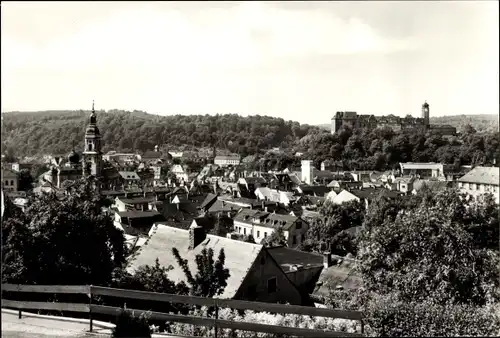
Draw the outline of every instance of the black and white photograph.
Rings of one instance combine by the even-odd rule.
[[[1,1],[1,337],[12,338],[150,338],[439,337],[500,337],[500,256],[499,1],[329,1]]]

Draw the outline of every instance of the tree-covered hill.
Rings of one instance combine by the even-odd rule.
[[[99,128],[103,138],[105,152],[109,150],[142,152],[153,149],[155,145],[165,145],[169,146],[188,145],[198,147],[217,146],[243,155],[256,153],[275,147],[289,147],[305,135],[318,132],[320,128],[268,116],[255,116],[243,117],[235,114],[219,115],[186,115],[164,116],[154,115],[139,111],[130,112],[118,110],[107,111],[97,111]],[[90,111],[73,111],[11,112],[2,114],[2,153],[7,149],[12,149],[16,155],[21,156],[44,154],[64,154],[71,150],[73,142],[78,149],[83,148],[84,132]]]
[[[431,116],[430,120],[431,124],[447,124],[456,127],[458,132],[462,132],[467,125],[472,126],[477,132],[484,133],[493,133],[499,131],[499,119],[498,115],[490,114],[480,114],[476,115],[459,115],[447,116],[433,117]],[[319,127],[325,129],[330,130],[331,126],[329,123],[319,125]]]

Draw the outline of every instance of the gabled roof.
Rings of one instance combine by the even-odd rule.
[[[119,175],[124,179],[127,179],[140,180],[140,178],[136,172],[130,171],[119,171]]]
[[[122,197],[117,197],[118,200],[125,204],[131,205],[149,203],[150,203],[156,200],[154,196],[146,197],[140,196],[136,196],[138,197],[132,197],[128,198]]]
[[[274,259],[283,269],[286,272],[290,271],[290,267],[293,265],[300,265],[303,267],[323,267],[323,255],[319,254],[306,252],[282,246],[277,247],[267,248],[267,250]]]
[[[495,185],[499,186],[500,171],[500,167],[476,167],[457,180],[460,182],[464,182],[482,184]]]
[[[216,157],[215,155],[214,161],[216,160],[220,161],[225,160],[234,160],[232,161],[240,160],[240,156],[238,155],[217,155]]]
[[[151,211],[133,211],[117,212],[118,215],[122,218],[129,218],[135,219],[146,218],[150,218],[157,217],[161,215],[159,212],[153,210]]]
[[[158,151],[148,151],[141,157],[144,161],[144,159],[158,159],[162,157],[162,153]]]
[[[209,193],[201,204],[200,207],[203,208],[211,206],[217,199],[217,195],[210,193]]]
[[[242,209],[234,218],[234,220],[244,223],[251,224],[255,224],[254,222],[255,218],[260,220],[259,226],[262,226],[276,229],[282,227],[285,231],[290,229],[294,223],[296,223],[299,219],[298,217],[290,215],[277,214],[256,210]]]
[[[299,186],[302,191],[304,195],[314,194],[318,196],[318,197],[322,197],[330,191],[330,190],[327,186],[319,185],[314,185],[316,186],[310,185],[306,185],[304,184]]]
[[[359,288],[362,286],[362,280],[356,272],[356,261],[333,255],[332,255],[334,259],[339,259],[343,260],[340,264],[336,264],[326,269],[323,269],[318,281],[318,285],[314,291],[314,295],[323,296],[328,296],[330,293],[330,288],[334,289],[338,286],[342,286],[345,290],[351,290]]]
[[[185,274],[178,264],[171,250],[175,247],[179,252],[180,256],[188,261],[188,265],[192,274],[197,274],[197,267],[195,259],[196,255],[201,253],[204,248],[209,249],[211,248],[214,252],[214,260],[218,257],[220,250],[224,248],[225,258],[225,268],[229,269],[230,275],[223,293],[215,298],[234,298],[246,277],[250,271],[257,257],[263,249],[262,245],[247,243],[213,235],[206,235],[206,239],[192,250],[189,250],[189,230],[179,229],[159,224],[154,226],[147,244],[144,244],[138,251],[135,257],[131,258],[128,265],[128,270],[133,273],[140,265],[153,265],[158,257],[161,266],[171,266],[174,268],[168,272],[169,279],[177,283],[186,280]]]

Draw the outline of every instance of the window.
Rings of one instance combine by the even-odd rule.
[[[273,278],[268,279],[267,284],[268,293],[273,293],[277,291],[277,281],[276,277],[271,277]]]
[[[14,180],[11,180],[11,184],[13,187],[14,183]]]
[[[257,231],[257,238],[261,237],[260,236],[260,231]]]
[[[268,237],[267,236],[267,232],[264,232],[264,238]]]
[[[5,180],[5,185],[8,186],[9,185],[9,181],[7,180]]]
[[[243,231],[244,231],[244,235],[246,235],[246,228],[244,228]]]
[[[301,237],[301,242],[304,242],[305,240],[305,234],[302,234]]]
[[[296,245],[295,244],[297,243],[297,239],[296,236],[293,236],[292,240],[292,244]]]
[[[302,228],[302,224],[300,221],[296,223],[296,229],[301,229]]]

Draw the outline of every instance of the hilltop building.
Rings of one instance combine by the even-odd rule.
[[[385,116],[363,115],[359,115],[355,112],[351,111],[337,112],[331,120],[331,134],[337,133],[343,125],[347,125],[354,129],[363,128],[373,129],[378,128],[383,128],[387,127],[397,131],[408,129],[418,129],[424,131],[431,130],[439,133],[443,135],[456,135],[456,128],[448,125],[430,125],[430,105],[426,102],[422,105],[420,118],[415,118],[409,115],[403,118],[392,115]]]

